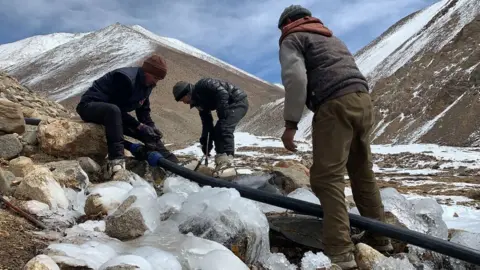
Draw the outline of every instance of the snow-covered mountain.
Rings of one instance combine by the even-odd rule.
[[[375,143],[404,143],[427,142],[455,145],[480,145],[480,106],[477,94],[480,87],[480,52],[479,48],[480,38],[480,0],[442,0],[402,19],[361,50],[355,54],[358,66],[368,78],[375,104],[377,122],[373,138]],[[283,100],[279,99],[259,109],[253,119],[265,119],[263,125],[259,125],[258,120],[242,124],[242,130],[254,130],[257,135],[269,135],[270,130],[274,130],[273,134],[281,134],[283,127],[282,118]],[[311,112],[306,112],[301,123],[298,137],[310,138]],[[278,112],[273,116],[269,110],[269,106],[274,106]],[[275,119],[262,116],[271,114]]]
[[[185,53],[206,61],[240,75],[251,77],[266,84],[271,84],[263,80],[176,39],[159,36],[138,25],[130,26],[125,26],[118,23],[95,32],[73,34],[67,33],[57,33],[29,38],[0,46],[0,68],[20,78],[22,83],[32,88],[42,88],[41,91],[46,91],[55,100],[60,101],[84,91],[89,84],[98,76],[113,68],[133,64],[152,51],[159,45]],[[92,54],[92,50],[102,55],[99,60],[103,63],[99,65],[95,65],[71,79],[67,82],[52,85],[51,80],[56,80],[54,74],[70,69],[74,62],[85,62],[86,57],[94,60],[100,56]],[[110,60],[105,60],[106,54],[111,54]],[[23,70],[28,69],[30,74]],[[37,72],[31,72],[33,68]]]
[[[204,76],[209,76],[228,80],[246,91],[250,98],[250,111],[245,120],[260,106],[282,97],[283,89],[265,81],[178,40],[159,36],[137,25],[128,26],[117,23],[94,32],[75,34],[54,34],[30,38],[34,41],[24,40],[0,46],[0,50],[6,53],[0,55],[0,59],[7,59],[10,63],[0,65],[6,72],[15,77],[24,85],[37,92],[42,93],[54,100],[59,101],[68,108],[73,109],[77,103],[80,95],[89,87],[94,80],[115,68],[139,64],[146,56],[153,52],[159,53],[166,58],[168,69],[167,77],[159,83],[152,96],[153,117],[166,132],[166,138],[175,138],[176,142],[197,139],[200,131],[198,112],[174,101],[171,92],[173,85],[180,80],[194,82]],[[181,138],[175,137],[174,134],[184,134]]]
[[[32,61],[36,57],[58,46],[68,42],[82,37],[88,33],[80,33],[76,34],[68,33],[55,33],[53,34],[33,36],[16,42],[0,45],[0,69],[8,68],[9,66],[16,65],[25,61]]]

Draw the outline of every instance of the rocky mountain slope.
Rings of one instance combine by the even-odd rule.
[[[171,93],[172,86],[179,80],[194,82],[204,76],[210,76],[227,80],[239,86],[249,94],[251,107],[250,111],[247,115],[247,120],[259,106],[272,101],[281,97],[283,90],[277,86],[264,81],[186,44],[174,39],[161,37],[139,26],[125,26],[118,23],[97,31],[74,35],[61,35],[55,34],[36,37],[30,43],[24,40],[0,46],[0,51],[4,51],[8,54],[2,58],[8,58],[14,52],[22,52],[24,56],[16,64],[0,66],[9,74],[17,78],[21,83],[37,92],[42,93],[53,100],[59,101],[68,108],[74,109],[81,93],[90,85],[92,81],[114,68],[135,65],[150,53],[157,52],[163,55],[166,59],[168,67],[168,74],[165,80],[159,83],[152,96],[153,118],[164,131],[166,140],[171,142],[174,138],[176,144],[198,139],[200,132],[200,121],[197,110],[190,110],[188,106],[175,102]],[[38,44],[48,44],[43,46]]]
[[[373,143],[408,143],[423,142],[456,145],[478,145],[479,113],[478,96],[480,69],[479,64],[480,54],[478,45],[480,41],[480,2],[475,0],[442,0],[422,10],[405,17],[360,51],[355,56],[358,66],[369,79],[376,112],[376,125]],[[283,126],[281,115],[284,101],[280,99],[258,110],[253,121],[244,123],[242,128],[263,135],[276,135],[281,134]],[[310,138],[309,126],[311,122],[312,113],[306,112],[301,124],[299,138]],[[272,107],[278,112],[273,115],[270,111]],[[258,119],[263,120],[263,124],[259,124]]]

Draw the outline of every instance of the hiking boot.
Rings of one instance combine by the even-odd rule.
[[[126,169],[125,160],[123,158],[119,159],[107,160],[104,173],[104,178],[107,179],[111,179],[114,175],[116,173],[121,170],[125,170]]]
[[[217,154],[215,157],[215,166],[216,164],[215,170],[218,171],[226,168],[232,165],[233,163],[233,157],[232,155],[222,154]]]
[[[381,253],[385,255],[393,252],[393,247],[391,243],[390,239],[384,240],[376,240],[372,238],[365,238],[364,243],[370,246]]]
[[[348,269],[356,269],[358,268],[353,252],[349,252],[342,254],[338,255],[328,256],[333,264],[337,265],[339,267],[343,270]]]
[[[371,247],[383,254],[388,254],[393,252],[393,247],[389,238],[383,237],[375,237],[365,231],[355,235],[352,235],[352,240],[355,244],[360,242],[366,244]]]

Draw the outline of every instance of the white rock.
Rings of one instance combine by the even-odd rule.
[[[77,160],[64,160],[62,161],[50,162],[43,165],[51,170],[55,178],[62,186],[67,187],[73,188],[81,190],[86,188],[89,184],[89,179],[87,174],[83,170]]]
[[[82,168],[85,172],[90,174],[99,172],[101,169],[100,165],[90,158],[88,157],[81,157],[77,159],[77,160]]]
[[[372,269],[375,264],[381,260],[382,260],[386,257],[385,256],[376,250],[366,244],[360,243],[356,245],[355,258],[357,262],[359,269]]]
[[[23,198],[40,201],[49,205],[51,209],[61,208],[65,209],[69,207],[69,203],[65,193],[61,186],[57,183],[49,169],[41,166],[35,166],[33,170],[25,176],[24,180],[19,185],[15,192],[15,197],[19,198]]]
[[[14,159],[10,160],[9,164],[9,168],[12,173],[17,177],[24,177],[31,171],[32,171],[34,165],[33,161],[29,158],[27,157],[21,156]]]
[[[59,266],[50,257],[46,255],[38,255],[27,262],[27,263],[23,268],[23,270],[60,270]]]
[[[18,156],[21,152],[23,148],[23,146],[18,138],[18,134],[8,134],[6,135],[0,136],[0,158],[3,158],[9,160]]]
[[[25,130],[25,123],[23,114],[20,105],[9,100],[4,98],[0,98],[0,131],[7,133],[15,133],[22,134]]]
[[[46,154],[68,158],[73,157],[92,156],[105,157],[107,153],[107,147],[104,128],[103,126],[91,123],[86,123],[80,120],[78,121],[63,119],[57,119],[49,118],[39,124],[37,134],[40,147]]]

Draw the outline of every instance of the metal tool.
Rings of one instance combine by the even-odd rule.
[[[208,155],[209,151],[208,147],[209,141],[210,132],[208,132],[207,135],[206,151],[205,156],[205,166],[209,167],[208,166]]]

